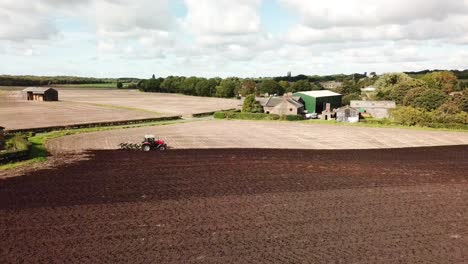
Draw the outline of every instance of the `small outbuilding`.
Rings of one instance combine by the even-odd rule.
[[[22,91],[24,100],[33,101],[58,101],[58,91],[52,88],[48,87],[28,87]]]
[[[347,106],[342,107],[335,110],[335,113],[336,121],[341,122],[347,122],[354,123],[359,122],[359,112],[358,110],[347,105]]]
[[[297,115],[302,114],[304,109],[304,105],[298,101],[299,97],[293,97],[290,95],[285,95],[282,97],[276,97],[272,96],[268,98],[269,99],[262,104],[265,113],[269,114],[286,115]]]
[[[303,104],[305,109],[309,113],[321,113],[326,109],[326,105],[330,103],[330,109],[333,109],[341,107],[342,95],[338,93],[327,90],[318,90],[314,91],[310,91],[298,92],[293,95],[296,97],[300,97],[299,102]]]
[[[323,82],[320,82],[320,85],[324,88],[328,90],[335,90],[343,86],[343,84],[342,82],[334,81],[327,81]]]
[[[389,110],[395,108],[396,108],[396,103],[393,101],[350,101],[350,106],[358,110],[362,114],[366,113],[371,115],[372,117],[377,118],[388,118],[389,116]]]

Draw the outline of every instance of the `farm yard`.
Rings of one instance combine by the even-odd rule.
[[[117,149],[119,143],[126,142],[140,143],[144,134],[154,134],[167,142],[170,147],[181,149],[194,148],[262,148],[297,149],[358,149],[381,148],[396,148],[445,145],[468,145],[468,133],[381,128],[376,128],[349,126],[344,127],[335,125],[286,122],[267,122],[212,120],[199,121],[174,124],[167,126],[144,127],[79,134],[52,139],[47,144],[48,149],[53,153],[92,149]]]
[[[238,107],[239,101],[232,99],[209,98],[188,96],[173,94],[142,93],[135,90],[57,88],[59,92],[59,102],[42,102],[26,101],[21,98],[21,88],[7,88],[3,87],[0,91],[0,116],[1,124],[8,129],[15,129],[77,124],[94,122],[117,121],[177,115],[190,115],[194,113],[207,112]]]
[[[234,149],[176,150],[160,153],[129,152],[112,150],[92,151],[90,159],[50,170],[31,172],[24,176],[0,181],[0,260],[4,263],[33,263],[44,262],[79,263],[87,262],[98,263],[286,263],[465,263],[467,254],[468,234],[467,214],[468,210],[467,146],[407,149],[355,150],[298,150]]]

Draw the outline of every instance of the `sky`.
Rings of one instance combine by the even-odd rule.
[[[104,77],[149,77],[154,74],[163,78],[170,75],[212,77],[253,77],[284,76],[290,71],[294,74],[319,75],[347,73],[414,71],[428,69],[468,69],[468,0],[234,0],[0,0],[0,74],[27,75],[62,75]]]

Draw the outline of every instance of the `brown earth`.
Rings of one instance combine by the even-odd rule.
[[[89,153],[90,159],[54,169],[34,172],[24,176],[0,181],[0,263],[261,263],[466,263],[468,253],[468,146],[366,150],[271,150],[263,149],[171,150],[163,153],[155,152],[95,151]]]

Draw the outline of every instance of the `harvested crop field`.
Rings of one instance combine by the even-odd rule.
[[[417,263],[465,263],[468,255],[468,147],[464,146],[426,148],[369,150],[294,150],[238,149],[176,150],[149,153],[102,150],[91,152],[91,159],[51,170],[33,172],[24,176],[0,181],[0,263],[31,263],[46,262],[69,263],[188,263]]]
[[[90,89],[58,88],[60,102],[44,102],[26,101],[21,98],[21,90],[17,88],[8,89],[4,87],[0,89],[0,125],[10,129],[17,129],[78,124],[96,122],[117,121],[179,115],[190,115],[195,113],[215,111],[236,108],[239,104],[239,100],[197,97],[174,94],[143,93],[136,90]]]
[[[459,132],[432,131],[401,129],[378,128],[305,123],[301,122],[271,122],[208,120],[175,124],[168,126],[160,126],[146,127],[79,134],[58,138],[48,141],[47,146],[52,153],[60,153],[72,151],[91,149],[113,149],[118,148],[118,144],[124,142],[140,143],[145,134],[153,134],[167,141],[170,147],[182,149],[193,148],[270,148],[293,149],[358,149],[381,148],[393,148],[448,145],[468,145],[468,133]]]

